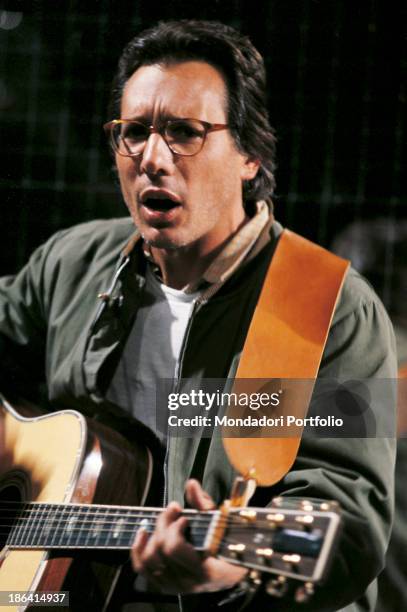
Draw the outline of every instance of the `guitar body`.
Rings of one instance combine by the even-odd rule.
[[[44,415],[30,416],[26,405],[14,408],[0,396],[0,592],[7,593],[17,592],[31,596],[36,593],[65,591],[69,593],[69,611],[117,612],[124,603],[138,600],[133,585],[134,577],[129,560],[129,552],[139,529],[152,533],[163,508],[150,506],[151,496],[146,500],[150,485],[152,492],[160,490],[162,470],[153,470],[151,452],[98,423],[70,410]],[[201,554],[211,554],[227,561],[271,576],[267,592],[281,596],[294,594],[297,602],[310,597],[314,585],[323,580],[339,532],[340,514],[334,502],[321,500],[275,498],[266,508],[234,506],[227,503],[220,509],[203,512],[186,508],[181,513],[188,521],[187,541]],[[119,427],[130,439],[140,437],[160,456],[144,429],[127,422]],[[31,604],[1,606],[6,610],[23,610],[36,606],[34,597]],[[168,596],[148,593],[149,600],[169,602]]]
[[[17,412],[5,401],[0,403],[0,502],[20,502],[31,501],[47,503],[95,503],[140,506],[145,502],[152,472],[151,453],[144,447],[136,448],[115,432],[70,410],[39,416],[21,416],[19,412],[27,413],[27,408]],[[128,554],[93,551],[84,553],[63,551],[56,553],[38,550],[8,550],[3,541],[6,534],[2,533],[0,545],[0,591],[70,591],[70,610],[107,610],[123,563],[129,558]],[[15,611],[17,606],[2,608]]]

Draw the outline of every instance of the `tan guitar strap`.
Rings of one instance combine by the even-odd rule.
[[[286,229],[281,236],[269,267],[255,312],[247,335],[232,391],[238,393],[249,388],[251,393],[264,389],[264,379],[309,379],[299,386],[287,402],[281,401],[279,416],[293,414],[297,417],[304,417],[307,413],[314,381],[317,375],[337,300],[350,263]],[[223,429],[225,450],[234,468],[244,476],[254,478],[259,485],[270,485],[281,479],[291,467],[296,457],[301,439],[302,428],[292,435],[286,428],[278,435],[263,437],[228,437],[228,428]]]

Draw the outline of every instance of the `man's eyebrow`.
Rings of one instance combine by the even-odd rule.
[[[149,122],[150,118],[147,114],[143,113],[133,112],[129,112],[131,113],[127,113],[121,118],[125,119],[144,122]]]
[[[128,113],[123,119],[138,121],[142,123],[147,123],[151,126],[153,119],[150,113],[142,113],[135,112],[137,113]],[[179,113],[175,114],[170,112],[164,112],[159,115],[158,121],[161,122],[169,120],[175,120],[189,118],[195,118],[190,115],[192,114]]]

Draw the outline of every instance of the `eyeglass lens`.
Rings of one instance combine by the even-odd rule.
[[[202,147],[206,131],[204,126],[200,121],[191,119],[185,120],[175,120],[167,121],[159,131],[172,151],[181,155],[193,155],[199,152]],[[142,123],[134,121],[123,122],[113,126],[113,139],[118,152],[123,155],[141,155],[144,149],[146,142],[150,135],[150,131],[149,127]]]

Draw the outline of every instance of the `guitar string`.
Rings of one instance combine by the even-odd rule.
[[[20,527],[25,524],[36,522],[36,527],[40,524],[44,526],[55,524],[53,529],[64,529],[66,525],[71,525],[71,529],[80,529],[89,526],[95,526],[95,518],[97,523],[103,522],[103,526],[108,530],[113,526],[118,526],[120,523],[120,529],[123,530],[127,527],[141,526],[146,521],[153,526],[158,518],[159,514],[133,514],[132,516],[122,515],[125,519],[119,517],[120,515],[113,516],[109,513],[94,513],[93,517],[86,513],[67,513],[67,516],[59,516],[55,513],[51,516],[45,516],[45,510],[41,515],[29,511],[15,517],[11,515],[10,519],[14,519],[13,524],[9,523],[0,523],[0,528],[17,526]],[[201,516],[191,513],[190,517],[183,515],[190,520],[190,527],[196,530],[197,528],[206,529],[210,525],[215,515],[207,516]],[[235,524],[243,526],[249,525],[242,517],[228,516],[218,517],[218,521],[226,521],[227,524]],[[73,526],[74,522],[79,523],[78,527]],[[255,523],[259,526],[259,520]],[[264,524],[269,524],[266,520]]]
[[[108,514],[95,514],[91,516],[87,513],[71,513],[67,516],[63,516],[55,514],[52,516],[46,516],[44,511],[41,516],[34,513],[28,513],[14,517],[11,514],[9,523],[0,523],[0,529],[4,527],[21,526],[25,527],[29,523],[46,525],[47,524],[55,524],[54,528],[64,528],[65,525],[71,525],[71,529],[90,526],[102,523],[105,527],[110,529],[112,525],[120,525],[120,528],[124,528],[128,525],[133,526],[146,522],[150,524],[155,525],[159,515],[151,515],[142,514],[130,516],[126,515],[112,516]],[[200,527],[206,529],[211,523],[214,517],[197,516],[193,515],[183,517],[189,519],[190,525],[195,528]],[[235,526],[241,525],[245,528],[251,524],[246,519],[229,515],[222,518],[218,517],[218,521],[225,520],[228,525]],[[253,524],[258,526],[262,524],[270,526],[270,521],[266,519],[257,518]],[[73,523],[79,523],[80,527],[74,527]],[[6,518],[0,516],[4,521]]]
[[[52,533],[52,538],[54,542],[57,538],[68,537],[80,539],[85,538],[88,543],[92,533],[88,531],[83,532],[80,528],[71,530],[67,533],[61,528],[59,529],[54,529]],[[247,535],[248,531],[253,533],[257,532],[263,528],[258,526],[254,529],[250,529],[250,526],[240,526],[233,530],[233,534],[224,534],[223,539],[238,538]],[[127,525],[126,529],[122,529],[118,535],[113,540],[113,535],[109,535],[109,541],[114,542],[120,542],[121,539],[128,539],[133,538],[138,530],[134,526],[128,527]],[[27,535],[39,541],[36,545],[40,546],[45,544],[44,539],[51,537],[49,533],[40,532],[35,534],[29,534]],[[192,540],[197,539],[203,539],[207,532],[205,529],[195,529],[190,531]],[[97,539],[112,533],[110,529],[103,529],[97,531],[93,537],[96,544]],[[0,531],[0,536],[10,536],[10,531],[4,532]],[[21,533],[16,535],[17,538],[21,536],[24,537],[25,533]],[[55,546],[64,547],[56,542],[55,542]],[[226,524],[225,528],[229,527]]]
[[[79,539],[73,543],[66,543],[66,548],[72,548],[84,546],[89,549],[105,548],[108,550],[114,550],[115,548],[124,547],[129,550],[131,549],[133,541],[128,539],[124,542],[115,542],[116,546],[115,546],[108,542],[104,543],[90,542],[88,536],[82,538],[83,542]],[[56,543],[39,542],[38,544],[34,544],[4,543],[12,549],[31,549],[29,548],[46,549],[44,550],[55,548],[63,549],[64,545]],[[223,548],[228,546],[242,543],[242,540],[234,535],[232,536],[225,534],[222,538],[217,554],[222,554],[224,557],[227,553]],[[245,554],[256,549],[259,545],[250,543],[246,545]],[[276,556],[286,553],[286,552],[272,549]],[[235,558],[231,552],[231,557]],[[302,556],[305,557],[304,552]]]
[[[256,526],[242,525],[232,526],[234,529],[234,533],[245,532],[252,527],[253,531],[268,527],[270,525],[262,525],[256,524]],[[133,529],[142,527],[148,530],[148,527],[152,527],[153,525],[148,526],[128,523],[130,524],[120,526],[120,533],[124,533],[128,531],[135,531]],[[0,535],[5,535],[10,533],[10,529],[12,530],[15,525],[0,524]],[[206,527],[192,526],[193,527],[189,530],[195,534],[208,532],[207,531]],[[107,533],[111,532],[111,527],[116,525],[113,522],[112,525],[108,527],[105,526],[97,530],[97,533]],[[71,527],[68,532],[68,533],[84,531],[82,530],[88,526],[82,525],[78,527]],[[66,532],[64,526],[61,525],[53,527],[53,533],[60,532]],[[45,523],[42,524],[42,530],[46,527],[51,527],[52,522],[48,525]],[[40,532],[35,536],[41,537]],[[225,527],[229,527],[232,525],[226,524]],[[38,525],[35,529],[39,529]],[[270,533],[273,530],[269,529]]]
[[[20,532],[21,536],[37,538],[46,537],[48,531],[52,528],[52,533],[62,537],[71,534],[80,534],[80,532],[102,534],[111,534],[112,538],[134,533],[142,527],[148,532],[152,532],[154,528],[153,524],[147,525],[143,525],[135,523],[125,525],[121,525],[119,531],[116,524],[106,525],[98,529],[90,528],[86,525],[76,526],[71,526],[67,531],[63,525],[54,526],[51,521],[49,524],[45,522],[35,527],[35,533],[30,531],[34,528],[30,527],[28,534],[24,533],[24,526]],[[21,528],[21,525],[0,525],[0,536],[7,536],[13,533],[13,527],[16,529]],[[204,536],[207,532],[206,526],[195,526],[191,525],[190,531],[193,536],[199,537]],[[251,529],[249,526],[239,525],[235,527],[227,523],[224,528],[233,527],[235,533],[244,533]],[[257,525],[256,529],[262,529],[262,526]],[[115,530],[117,534],[114,537]]]
[[[103,509],[107,511],[124,510],[156,513],[161,512],[165,509],[161,507],[150,507],[100,503],[94,503],[39,501],[26,501],[4,500],[0,500],[0,510],[3,506],[7,508],[42,509],[46,506],[50,508],[73,508],[95,510]],[[273,504],[264,508],[242,507],[231,507],[231,512],[235,513],[241,510],[253,510],[259,514],[263,514],[273,512],[285,512],[294,510],[300,513],[304,512],[304,508],[298,507],[297,502],[295,505],[288,503],[284,499],[284,506]],[[217,511],[217,508],[206,511],[199,511],[184,507],[183,512],[194,514],[201,512],[212,513]],[[304,503],[308,501],[315,504],[315,500],[309,500],[303,499]]]
[[[110,532],[115,529],[123,533],[130,530],[133,531],[142,527],[148,530],[155,527],[155,521],[152,517],[145,519],[149,522],[144,525],[144,518],[128,519],[120,523],[116,520],[99,518],[99,523],[103,522],[103,526],[96,524],[91,520],[83,520],[83,517],[77,516],[69,519],[64,519],[56,517],[27,517],[8,523],[0,523],[0,536],[10,532],[10,530],[20,528],[24,531],[28,525],[32,523],[30,530],[34,529],[39,530],[49,529],[52,527],[54,532],[61,531],[73,532],[88,529],[88,531],[96,530],[100,533],[106,532]],[[231,517],[223,519],[228,527],[232,527],[236,530],[246,531],[251,527],[258,529],[267,527],[271,530],[269,521],[257,521],[253,524],[247,523],[243,520],[237,520]],[[189,529],[195,533],[206,533],[212,521],[200,520],[202,521],[190,520]],[[66,526],[70,527],[66,530]]]
[[[62,526],[58,526],[54,528],[52,534],[47,533],[43,533],[44,524],[41,529],[41,532],[33,534],[28,534],[33,540],[37,539],[39,543],[30,546],[51,546],[62,547],[64,546],[54,541],[63,536],[71,539],[76,538],[79,545],[81,539],[85,540],[90,545],[89,538],[94,537],[94,542],[97,546],[97,539],[110,533],[109,540],[120,544],[120,540],[133,538],[139,527],[136,523],[132,525],[127,525],[121,529],[117,536],[113,536],[111,528],[105,529],[98,529],[96,533],[92,536],[92,530],[83,532],[83,527],[73,528],[66,532]],[[250,530],[250,525],[241,525],[233,531],[233,536],[226,534],[222,537],[223,542],[230,541],[234,541],[239,542],[236,538]],[[191,533],[192,540],[198,538],[203,539],[207,533],[207,529],[203,528],[192,528]],[[3,532],[0,525],[0,536],[10,536],[10,531]],[[53,542],[48,544],[41,540],[52,537]],[[257,524],[256,529],[252,528],[253,532],[262,528]],[[23,537],[25,534],[20,532],[16,538]],[[19,546],[24,546],[24,544],[13,543],[12,545]],[[225,524],[225,529],[229,526]]]
[[[12,507],[13,501],[3,511],[14,514],[22,507],[20,514],[16,516],[16,520],[24,520],[28,521],[37,518],[44,518],[52,520],[57,519],[61,521],[71,522],[76,513],[78,519],[81,517],[87,522],[92,522],[95,518],[101,520],[110,518],[113,523],[123,518],[127,520],[136,519],[145,519],[156,520],[164,509],[151,510],[140,508],[134,510],[130,509],[123,509],[119,506],[111,507],[73,504],[64,504],[62,505],[50,503],[32,504],[24,507],[24,504],[16,504]],[[208,511],[208,515],[203,511],[200,513],[183,509],[180,514],[194,522],[206,522],[209,524],[217,514],[216,510]],[[246,522],[244,517],[236,516],[236,511],[227,515],[229,521]],[[43,514],[53,512],[54,516],[43,517]],[[269,514],[271,510],[265,510],[261,514]],[[58,509],[62,515],[70,515],[68,516],[58,516]],[[0,503],[0,517],[2,515]]]
[[[66,534],[70,539],[77,538],[71,545],[67,541],[65,545],[74,547],[84,545],[90,548],[94,547],[98,547],[114,548],[107,538],[104,543],[98,542],[104,535],[111,532],[111,528],[107,529],[99,529],[95,535],[88,532],[80,533],[84,530],[80,527],[71,530]],[[239,527],[234,529],[232,534],[225,533],[222,538],[222,544],[226,544],[241,543],[241,535],[247,535],[247,530],[257,531],[263,527],[263,525],[248,523],[240,523]],[[51,536],[53,541],[49,543],[45,541],[41,541],[40,538],[50,537],[49,534],[37,533],[34,536],[40,540],[35,544],[31,544],[31,548],[63,548],[63,545],[54,541],[59,537],[63,536],[65,527],[58,525]],[[134,528],[138,525],[133,523],[120,530],[120,532],[114,542],[118,546],[126,546],[126,548],[131,548],[131,542],[135,535],[136,530]],[[191,530],[191,539],[202,538],[207,534],[207,530],[199,527]],[[30,547],[30,545],[18,543],[11,543],[9,546],[19,548]],[[224,517],[225,529],[228,527],[228,517]],[[270,528],[269,522],[265,522],[265,527]],[[89,541],[90,536],[94,538],[94,541]],[[71,533],[76,531],[79,533]],[[195,539],[195,546],[197,545]],[[18,534],[18,537],[22,534]]]
[[[122,529],[117,537],[123,537],[127,534],[129,535],[134,534],[135,531],[139,531],[134,529],[135,526],[128,527],[127,525],[126,529]],[[193,536],[201,536],[207,533],[205,529],[195,529],[191,531]],[[244,528],[241,525],[239,529],[234,530],[234,536],[241,533],[245,533],[248,531],[248,527]],[[110,529],[102,529],[97,531],[97,536],[104,534],[112,533]],[[71,530],[66,535],[77,532],[76,535],[80,535],[80,532],[83,531],[80,527],[75,529]],[[64,530],[59,528],[53,530],[53,534],[63,535]],[[34,537],[39,539],[48,535],[43,533],[37,533]],[[9,531],[5,532],[0,531],[0,535],[8,535]],[[83,535],[85,536],[90,532],[86,531]]]
[[[104,538],[104,534],[99,534],[92,538],[87,534],[74,534],[68,539],[58,540],[59,534],[54,535],[37,539],[35,542],[21,542],[5,541],[2,545],[7,545],[11,548],[31,548],[48,549],[53,548],[58,549],[79,547],[84,546],[90,549],[95,548],[105,548],[111,550],[124,547],[129,550],[132,546],[136,533],[133,531],[127,533],[121,534],[115,539]],[[223,534],[220,549],[231,544],[239,544],[247,541],[247,533],[243,532],[231,535]],[[205,540],[205,533],[198,535],[196,534],[188,539],[193,547],[198,548],[203,547]],[[267,544],[273,546],[272,540]],[[258,547],[255,543],[251,547]],[[276,549],[276,553],[280,552]]]
[[[70,509],[74,508],[81,510],[98,511],[102,509],[106,512],[120,511],[133,512],[148,512],[152,514],[161,512],[166,508],[158,507],[153,508],[138,506],[117,505],[103,504],[96,504],[87,503],[83,504],[74,502],[69,503],[51,502],[21,502],[2,500],[0,503],[0,511],[3,505],[5,509],[20,509],[36,511],[36,510],[40,511],[46,507],[51,510],[52,509]],[[182,511],[193,515],[196,513],[207,512],[207,514],[216,512],[216,509],[205,511],[199,511],[187,508]]]
[[[115,513],[114,518],[122,516],[129,517],[130,512],[132,517],[138,517],[146,515],[153,517],[158,517],[166,508],[155,508],[99,504],[64,503],[54,502],[17,502],[4,500],[0,502],[0,517],[2,512],[16,512],[20,511],[26,513],[55,512],[60,511],[64,513],[74,510],[85,513],[90,516],[101,516]],[[237,514],[243,510],[251,510],[256,513],[256,517],[276,513],[285,513],[287,509],[279,507],[269,507],[258,509],[247,507],[241,508],[233,507],[227,516],[231,518],[245,519]],[[204,518],[209,520],[221,510],[215,509],[204,511],[182,508],[181,513],[185,516],[196,519]],[[301,509],[296,509],[297,514],[309,514],[312,512]]]
[[[250,559],[236,558],[231,552],[227,550],[228,546],[242,543],[242,539],[236,536],[235,532],[232,536],[227,533],[223,535],[223,537],[216,554],[226,558],[237,560],[241,564],[250,566]],[[81,541],[80,539],[72,544],[65,544],[72,549],[83,547],[90,549],[99,549],[114,550],[115,547],[108,543],[89,542],[89,537],[85,534]],[[14,544],[10,544],[10,549],[49,549],[58,548],[63,549],[65,546],[52,543],[43,542],[35,545]],[[246,541],[245,550],[240,551],[246,555],[251,552],[253,554],[258,546],[257,544]],[[315,566],[320,554],[317,550],[317,554],[306,555],[302,550],[301,555],[303,560],[308,559],[308,562],[312,560]],[[273,558],[277,560],[288,551],[273,548]],[[116,543],[116,547],[124,547],[130,551],[132,543],[128,541]],[[264,571],[272,570],[272,558],[267,561],[271,564],[264,566]],[[296,552],[295,548],[291,547],[290,553]],[[273,542],[269,542],[269,546],[273,546]],[[310,572],[308,567],[308,574]]]
[[[10,509],[6,511],[14,522],[27,522],[35,520],[44,520],[65,522],[69,523],[75,520],[80,520],[84,523],[92,523],[94,520],[115,523],[126,521],[128,522],[142,520],[146,520],[154,522],[159,518],[162,512],[152,513],[133,513],[130,515],[127,513],[119,513],[115,514],[111,512],[88,512],[65,510],[60,513],[53,511],[50,515],[50,512],[46,510],[37,511],[25,510],[18,514]],[[192,513],[182,512],[179,515],[188,519],[193,523],[205,523],[209,524],[215,519],[221,520],[226,517],[228,521],[246,524],[250,523],[250,519],[232,514],[222,515],[215,512],[209,515]],[[253,519],[256,524],[263,520],[269,524],[271,520],[261,516]],[[0,519],[7,520],[6,513],[0,513]],[[287,518],[286,523],[291,521]]]
[[[0,518],[6,519],[6,513],[17,522],[30,521],[38,519],[41,520],[56,520],[70,522],[74,519],[81,519],[85,523],[92,523],[95,519],[115,523],[124,519],[125,521],[138,520],[145,520],[156,521],[163,511],[151,512],[132,512],[130,515],[128,512],[116,513],[109,511],[101,512],[89,511],[80,509],[73,511],[65,507],[61,512],[47,509],[35,510],[30,509],[17,512],[13,509],[6,509],[4,513],[0,511]],[[210,523],[217,514],[213,513],[207,516],[202,513],[202,515],[185,512],[179,514],[195,522],[199,522]]]
[[[114,532],[120,522],[120,537],[126,537],[127,531],[131,536],[143,526],[149,531],[154,527],[161,510],[151,510],[140,508],[135,512],[130,510],[120,514],[118,506],[113,509],[102,506],[98,508],[90,505],[66,504],[62,506],[62,513],[68,516],[58,516],[54,510],[59,508],[59,504],[41,504],[6,502],[8,512],[13,512],[13,507],[24,508],[23,512],[13,520],[13,525],[0,523],[0,530],[7,527],[7,532],[0,531],[2,535],[9,535],[14,528],[24,532],[28,523],[36,521],[36,525],[29,528],[31,532],[35,527],[37,537],[46,537],[43,531],[53,527],[53,531],[59,536],[65,535],[74,537],[89,526],[86,537],[96,531],[96,536]],[[207,515],[187,511],[183,515],[190,519],[190,529],[196,537],[206,534],[211,521],[216,514],[212,511]],[[242,517],[231,514],[217,519],[225,522],[225,528],[229,526],[235,526],[235,531],[245,531],[252,525]],[[260,528],[260,520],[257,519],[254,526],[258,529]],[[97,523],[103,522],[103,527],[96,525],[93,519],[97,519]],[[264,525],[270,527],[269,521],[265,520]],[[141,525],[144,521],[148,521],[148,525]],[[53,509],[53,516],[48,515]],[[69,524],[69,530],[64,529]],[[128,511],[133,512],[130,517]],[[103,512],[98,511],[103,507]],[[78,525],[74,526],[73,521]]]
[[[50,524],[57,523],[54,529],[63,528],[67,525],[72,525],[72,529],[76,528],[85,527],[96,524],[94,520],[88,520],[84,517],[73,515],[65,520],[63,517],[18,517],[13,522],[5,523],[0,523],[0,529],[2,528],[25,525],[30,523],[35,524]],[[106,519],[99,517],[98,523],[103,522],[103,525],[110,528],[113,524],[122,528],[129,526],[142,525],[145,520],[153,526],[156,521],[151,517],[145,519],[140,517],[132,518],[128,518],[124,521],[119,521],[112,519]],[[208,528],[212,521],[190,519],[190,526],[197,528]],[[251,525],[243,520],[237,521],[229,517],[219,519],[220,522],[225,521],[229,524],[238,526],[240,525],[245,527]],[[267,525],[271,524],[267,521],[257,520],[253,525],[258,526],[262,524]],[[80,527],[74,527],[73,522],[79,522]]]
[[[45,528],[50,529],[53,525],[53,533],[57,532],[66,533],[65,526],[70,525],[68,533],[79,532],[90,526],[96,527],[94,521],[83,520],[83,517],[76,516],[74,520],[80,520],[80,524],[77,526],[72,525],[72,520],[64,520],[58,517],[49,517],[41,518],[35,525],[36,531],[40,528],[42,532]],[[232,526],[235,533],[241,532],[245,532],[249,529],[259,529],[267,526],[270,530],[270,523],[266,520],[253,523],[248,523],[242,519],[237,521],[232,519],[236,517],[222,517],[220,520],[225,523],[225,528]],[[127,532],[133,533],[136,528],[145,527],[147,530],[155,525],[154,517],[150,517],[149,521],[149,525],[143,525],[144,520],[132,519],[127,518],[127,521],[120,524],[120,533],[124,534]],[[211,521],[197,521],[193,520],[190,525],[191,532],[195,534],[206,533]],[[21,523],[33,521],[32,517],[22,519],[19,523],[16,521],[12,524],[0,524],[0,535],[10,533],[10,529],[21,527]],[[114,520],[103,520],[103,526],[96,529],[98,534],[107,533],[111,532],[114,527],[118,528],[118,522]],[[37,537],[41,537],[42,533],[36,533]],[[1,530],[2,528],[7,528],[7,532]],[[23,523],[22,530],[26,527]]]

